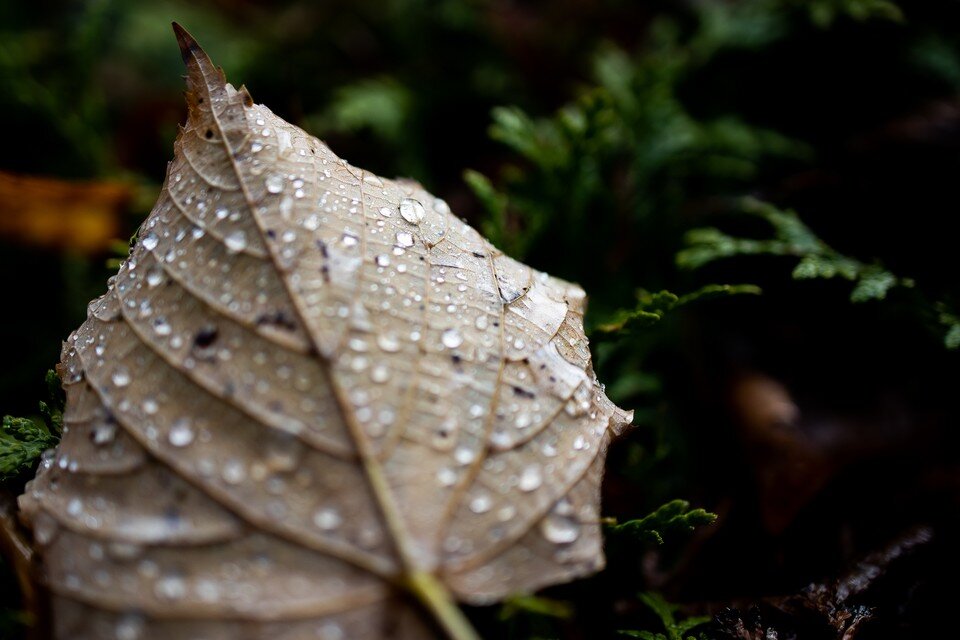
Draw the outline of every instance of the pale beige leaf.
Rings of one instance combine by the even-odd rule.
[[[63,442],[45,460],[20,502],[38,547],[53,600],[55,634],[61,638],[421,638],[440,633],[471,637],[451,601],[481,604],[589,574],[602,566],[598,493],[608,441],[631,421],[606,398],[594,375],[583,330],[584,292],[576,286],[538,272],[502,254],[417,183],[382,179],[346,163],[321,142],[282,120],[230,85],[186,32],[176,28],[188,71],[189,120],[178,138],[163,190],[129,257],[103,296],[91,303],[87,320],[65,343],[61,371],[68,397]]]

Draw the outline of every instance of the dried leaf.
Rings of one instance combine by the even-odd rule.
[[[163,192],[107,294],[91,303],[87,320],[65,343],[61,370],[67,394],[64,439],[21,498],[53,593],[55,635],[65,638],[421,638],[434,624],[454,638],[474,637],[453,600],[479,605],[590,573],[603,565],[597,495],[608,441],[631,421],[606,398],[594,375],[583,327],[584,291],[508,258],[414,182],[385,180],[339,160],[324,144],[254,103],[244,87],[236,91],[186,32],[175,26],[188,70],[188,122],[178,138]]]
[[[0,171],[0,236],[12,238],[18,242],[45,247],[64,248],[86,253],[103,252],[119,233],[121,216],[134,195],[129,185],[112,182],[71,182],[42,177],[15,175]]]

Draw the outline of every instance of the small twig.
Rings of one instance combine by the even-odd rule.
[[[15,498],[5,490],[0,490],[0,552],[8,563],[16,577],[22,597],[22,606],[29,615],[32,622],[28,631],[28,637],[35,640],[45,637],[43,618],[40,614],[43,602],[36,577],[33,548],[24,537],[16,519],[16,509]]]

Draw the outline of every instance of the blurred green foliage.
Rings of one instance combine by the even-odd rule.
[[[687,640],[692,637],[685,634],[706,623],[711,619],[705,616],[689,617],[677,622],[675,614],[678,607],[669,603],[659,594],[653,592],[639,593],[639,598],[660,620],[666,632],[662,633],[648,631],[620,630],[620,635],[629,637],[640,638],[644,640]]]
[[[39,403],[39,417],[24,418],[3,416],[0,428],[0,480],[8,480],[17,476],[34,467],[43,451],[54,446],[58,442],[63,429],[63,414],[65,399],[59,378],[53,370],[47,372],[45,380],[47,387],[47,400]]]
[[[255,100],[328,141],[337,153],[380,174],[411,176],[439,195],[507,252],[549,272],[582,283],[592,298],[588,320],[599,377],[616,403],[636,410],[637,432],[612,459],[607,479],[620,485],[620,499],[612,503],[621,524],[611,549],[613,569],[593,580],[594,594],[557,598],[519,596],[479,621],[513,638],[556,637],[564,624],[613,624],[594,598],[614,602],[645,588],[637,559],[662,541],[661,532],[709,524],[713,516],[676,496],[699,500],[704,494],[697,464],[715,454],[703,451],[689,411],[693,375],[685,370],[691,324],[709,325],[719,311],[751,302],[760,287],[716,283],[757,282],[767,295],[795,295],[790,276],[759,262],[766,256],[794,258],[792,277],[826,288],[828,278],[852,281],[851,300],[907,306],[918,322],[938,325],[949,347],[960,347],[956,286],[916,274],[897,237],[890,252],[866,250],[852,240],[821,235],[816,201],[792,203],[791,185],[821,166],[832,171],[845,143],[933,100],[950,99],[960,91],[960,37],[930,4],[898,5],[884,0],[784,0],[556,3],[533,7],[498,0],[399,0],[314,3],[296,0],[256,3],[232,1],[53,0],[42,10],[24,3],[0,4],[0,113],[30,137],[7,143],[0,170],[78,178],[117,178],[136,183],[141,196],[130,210],[130,232],[152,206],[182,113],[182,66],[168,26],[175,19],[194,33],[234,82],[247,84]],[[4,373],[5,401],[16,414],[32,412],[41,367],[55,360],[60,339],[82,319],[85,301],[102,289],[108,257],[38,256],[16,246],[3,254],[3,268],[40,274],[9,295],[24,300],[30,290],[54,291],[56,310],[7,314],[5,332],[34,337],[27,356],[12,355]],[[0,473],[13,476],[29,466],[57,433],[52,410],[45,420],[5,418],[0,439]],[[639,597],[666,630],[626,632],[634,637],[679,639],[703,620],[675,621],[673,607],[653,593]],[[861,223],[852,206],[842,211],[859,238],[879,229],[879,223]],[[823,295],[817,309],[840,317],[847,309]]]

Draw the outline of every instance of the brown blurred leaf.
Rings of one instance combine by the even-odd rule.
[[[120,220],[133,196],[132,187],[118,182],[75,182],[43,177],[14,175],[0,171],[0,236],[27,245],[70,250],[83,253],[95,253],[105,250],[120,233]]]
[[[64,439],[21,498],[53,593],[55,635],[64,638],[422,638],[431,620],[453,638],[475,637],[453,600],[481,604],[591,573],[603,564],[598,516],[599,488],[607,442],[631,421],[606,398],[594,375],[582,326],[585,297],[581,289],[509,259],[415,183],[382,179],[339,160],[324,144],[254,103],[245,89],[234,89],[187,33],[176,27],[188,72],[189,119],[177,141],[163,192],[108,293],[90,304],[88,319],[65,345],[61,370],[67,392]]]

